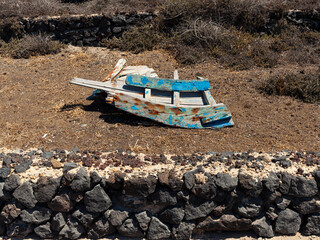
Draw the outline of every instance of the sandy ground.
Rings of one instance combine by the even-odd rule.
[[[0,124],[0,146],[13,149],[18,148],[42,147],[49,150],[57,148],[70,149],[78,147],[82,150],[114,150],[120,148],[137,152],[158,153],[184,153],[214,151],[256,151],[305,150],[320,151],[320,105],[308,104],[288,97],[268,96],[260,93],[256,88],[257,84],[271,74],[269,69],[255,69],[248,71],[233,71],[211,63],[206,63],[188,67],[179,66],[167,53],[160,51],[147,52],[137,55],[99,48],[82,48],[70,47],[60,54],[23,59],[0,58],[0,109],[1,113]],[[112,68],[119,58],[126,58],[129,65],[147,65],[155,69],[160,77],[172,77],[173,70],[178,68],[180,78],[191,79],[198,75],[209,79],[212,86],[211,92],[217,102],[224,102],[234,117],[235,127],[218,130],[195,130],[167,127],[147,119],[139,118],[113,108],[104,103],[91,102],[84,99],[92,93],[91,89],[68,84],[74,76],[94,80],[103,79]],[[299,66],[281,66],[271,72],[299,71],[303,68]],[[303,69],[311,69],[317,66],[310,66]]]

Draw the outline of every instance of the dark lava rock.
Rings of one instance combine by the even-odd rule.
[[[176,193],[169,189],[170,188],[163,187],[161,188],[159,188],[154,194],[150,195],[149,199],[154,203],[152,204],[160,204],[168,206],[177,204],[177,202]]]
[[[291,201],[291,200],[285,197],[283,197],[281,198],[276,201],[276,205],[280,210],[284,210],[290,205]]]
[[[91,183],[92,185],[96,185],[96,184],[100,183],[101,179],[102,179],[97,172],[90,172]]]
[[[261,217],[263,218],[258,219],[253,222],[252,223],[252,228],[258,236],[263,237],[267,237],[269,238],[274,236],[274,231],[273,233],[272,225],[269,223],[268,222],[265,217]]]
[[[287,209],[280,212],[276,221],[275,230],[278,233],[288,235],[294,235],[299,231],[301,223],[301,219],[298,213],[295,212],[289,209]]]
[[[86,191],[90,189],[90,177],[85,167],[82,167],[78,172],[74,178],[71,185],[71,189],[77,192]]]
[[[176,171],[172,170],[166,170],[163,172],[159,172],[158,174],[159,182],[163,185],[167,186],[174,191],[178,191],[182,190],[183,185],[183,181],[178,177]]]
[[[41,238],[44,239],[52,239],[53,237],[53,236],[50,226],[50,222],[45,223],[47,224],[41,225],[39,226],[34,229],[35,234]]]
[[[172,232],[172,238],[175,240],[186,240],[191,239],[192,232],[195,227],[195,224],[191,223],[183,222],[181,223],[180,223],[178,227],[173,227]]]
[[[304,234],[309,235],[320,235],[320,214],[319,212],[311,215],[307,218],[307,223],[304,230]]]
[[[143,231],[147,231],[149,224],[151,220],[151,219],[148,215],[146,211],[136,214],[135,215],[136,218],[138,222],[140,227]]]
[[[70,199],[69,195],[65,194],[61,194],[54,197],[48,204],[48,205],[53,211],[60,212],[69,212],[72,208],[73,207]]]
[[[52,211],[48,208],[41,207],[37,207],[33,209],[22,210],[20,214],[21,219],[25,222],[35,224],[40,224],[45,222],[49,220],[51,216]]]
[[[242,188],[244,189],[246,194],[250,196],[255,197],[259,196],[262,191],[263,187],[262,186],[262,182],[257,178],[255,178],[249,175],[245,174],[240,171],[239,176],[239,183],[241,187]]]
[[[274,192],[278,189],[280,184],[280,180],[274,172],[271,172],[268,177],[269,178],[266,178],[262,180],[263,184],[270,192]]]
[[[301,214],[305,215],[308,214],[320,212],[320,198],[316,198],[298,199],[294,201],[293,208],[298,212]]]
[[[207,201],[203,203],[191,203],[193,204],[188,203],[186,204],[185,209],[185,219],[188,220],[192,220],[204,217],[211,213],[216,206],[215,202],[211,201]]]
[[[28,234],[32,232],[33,230],[32,224],[26,223],[21,220],[16,220],[7,227],[7,236],[13,238],[25,238]]]
[[[63,168],[63,172],[66,172],[72,169],[79,167],[79,165],[73,162],[68,162],[66,163],[65,163]]]
[[[116,227],[122,225],[123,221],[129,217],[129,213],[127,211],[111,210],[107,210],[105,214],[104,215],[107,220],[108,218],[108,220],[112,225]]]
[[[246,218],[250,218],[258,216],[260,214],[262,207],[262,199],[250,198],[246,198],[241,201],[241,203],[239,203],[237,211],[238,212],[240,216],[242,216]]]
[[[190,199],[188,190],[181,190],[183,191],[179,191],[177,194],[177,198],[178,200],[182,200],[182,201],[186,202]]]
[[[88,237],[91,239],[97,239],[113,233],[116,231],[116,228],[109,223],[105,218],[99,218],[91,227],[91,228],[88,233]]]
[[[217,192],[217,188],[215,184],[213,179],[211,177],[206,183],[198,185],[198,184],[193,187],[192,191],[194,195],[200,198],[201,198],[209,200],[214,198],[215,197]]]
[[[183,219],[184,217],[184,212],[183,208],[175,207],[176,208],[167,209],[159,215],[159,219],[163,222],[175,225],[179,225]]]
[[[317,169],[317,170],[313,172],[313,175],[317,182],[319,183],[320,181],[320,168]]]
[[[54,196],[57,192],[60,186],[60,183],[61,177],[57,178],[47,177],[44,176],[39,178],[35,186],[34,187],[34,195],[38,202],[42,203],[49,202]]]
[[[291,183],[291,179],[292,181],[293,176],[286,172],[282,172],[281,175],[281,181],[280,188],[279,188],[281,193],[284,194],[288,194],[288,193],[290,189]]]
[[[4,186],[4,190],[8,191],[10,192],[15,190],[20,184],[20,177],[18,175],[14,174],[12,175],[7,178],[6,178]]]
[[[169,238],[171,234],[169,228],[158,219],[156,217],[152,217],[147,234],[147,238],[153,240]]]
[[[237,187],[238,183],[238,178],[236,177],[234,178],[230,175],[226,173],[218,173],[215,177],[215,181],[216,185],[222,189],[222,190],[227,191],[231,191],[235,189]]]
[[[184,173],[183,178],[185,189],[186,187],[189,191],[190,190],[194,187],[195,183],[196,183],[194,174],[200,172],[197,169],[195,170]]]
[[[270,205],[267,210],[266,213],[267,218],[272,221],[276,220],[278,216],[278,213],[280,212],[277,211],[275,206],[271,205]]]
[[[0,168],[0,179],[6,179],[9,175],[11,172],[11,168]]]
[[[24,183],[17,188],[15,190],[13,193],[13,197],[23,205],[28,208],[33,208],[37,202],[36,198],[35,198],[32,186],[30,182],[28,181]]]
[[[8,204],[3,207],[3,208],[0,215],[1,221],[2,221],[6,224],[8,224],[15,220],[20,215],[21,209],[16,206],[16,204]]]
[[[150,175],[148,177],[142,178],[135,177],[131,178],[124,182],[124,188],[125,194],[133,196],[139,196],[146,197],[151,194],[155,192],[156,187],[157,183],[157,177]]]
[[[66,223],[65,219],[65,215],[64,217],[63,213],[59,212],[58,213],[54,215],[51,221],[51,227],[54,231],[59,232]]]
[[[30,160],[26,162],[24,162],[14,167],[14,171],[17,173],[22,173],[29,169],[31,164],[32,164],[32,161]]]
[[[279,165],[280,163],[280,166],[284,168],[288,168],[292,166],[292,162],[289,160],[280,160]]]
[[[218,219],[212,219],[212,217],[208,217],[202,221],[197,225],[197,229],[199,229],[205,231],[246,231],[251,229],[251,226],[252,222],[250,219],[242,218],[237,218],[236,216],[229,214],[225,214]]]
[[[90,213],[85,210],[82,207],[78,209],[72,214],[72,218],[73,217],[81,223],[84,227],[88,227],[99,215],[98,213]]]
[[[105,188],[108,187],[112,189],[117,190],[121,189],[123,187],[125,174],[123,173],[117,172],[109,175],[109,176],[105,181],[106,186],[102,186]]]
[[[77,239],[84,233],[84,229],[82,225],[74,219],[72,218],[67,221],[67,222],[60,231],[59,234],[60,237],[67,239]]]
[[[54,156],[54,153],[49,151],[45,152],[43,152],[41,156],[42,156],[43,159],[49,159]]]
[[[90,212],[96,212],[98,213],[106,211],[112,204],[111,200],[109,197],[100,185],[96,185],[91,191],[87,191],[85,194],[84,203],[87,211]]]
[[[118,226],[118,231],[122,236],[131,237],[143,237],[144,235],[144,234],[139,228],[138,223],[136,220],[132,219],[126,219],[123,224],[119,227]]]
[[[289,195],[291,195],[295,197],[311,197],[317,194],[318,193],[318,189],[317,184],[314,178],[310,179],[309,180],[304,177],[300,176],[297,176],[292,178],[291,185],[289,192]]]

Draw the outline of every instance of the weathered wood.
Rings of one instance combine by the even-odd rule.
[[[150,100],[151,98],[151,89],[149,88],[145,88],[144,98],[147,100]]]
[[[206,100],[207,104],[212,105],[216,104],[216,103],[209,90],[205,91],[203,93]]]
[[[172,103],[176,106],[178,106],[180,103],[180,92],[178,91],[173,91],[173,98]],[[178,80],[179,79],[178,70],[175,70],[174,73],[174,80]]]
[[[201,80],[183,80],[165,79],[149,77],[137,75],[128,75],[126,80],[126,84],[132,86],[140,87],[170,91],[203,91],[208,90],[210,89],[210,85],[209,81],[205,79]]]
[[[117,93],[114,97],[114,103],[115,107],[139,116],[146,117],[159,122],[163,123],[167,125],[176,126],[186,128],[205,128],[206,124],[210,124],[210,122],[202,124],[201,119],[211,117],[212,122],[219,121],[219,124],[212,124],[211,128],[219,128],[227,126],[232,126],[233,124],[230,114],[223,103],[215,106],[205,105],[201,107],[178,107],[171,105],[163,104],[159,104],[148,101],[144,99],[136,98],[121,93]]]

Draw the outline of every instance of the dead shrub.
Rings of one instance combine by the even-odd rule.
[[[42,55],[53,54],[60,52],[60,51],[63,46],[64,45],[56,41],[51,40],[49,36],[41,34],[37,35],[26,35],[20,39],[13,39],[8,43],[3,44],[0,49],[0,53],[5,54],[3,55],[8,55],[14,58],[28,58],[32,56]]]
[[[307,73],[302,72],[298,73],[291,73],[285,74],[283,73],[279,74],[279,73],[272,76],[260,84],[258,88],[264,92],[270,95],[283,95],[290,96],[295,98],[300,99],[305,102],[315,103],[320,101],[320,73]]]
[[[115,48],[119,49],[123,51],[130,51],[134,53],[137,53],[154,49],[162,40],[164,36],[155,31],[152,26],[145,25],[140,27],[135,27],[131,30],[124,32],[121,37],[117,38],[115,37],[111,39],[103,39],[100,43],[100,45],[106,47],[111,48]]]

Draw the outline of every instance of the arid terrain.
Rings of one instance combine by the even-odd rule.
[[[213,62],[183,67],[164,51],[155,51],[136,54],[109,50],[102,48],[83,48],[70,46],[59,54],[22,59],[0,58],[0,126],[2,130],[0,134],[0,145],[9,148],[19,148],[42,147],[49,150],[57,148],[70,149],[77,147],[83,150],[114,150],[119,149],[150,153],[185,153],[215,151],[257,151],[304,150],[319,151],[320,141],[320,105],[306,103],[289,97],[264,95],[258,91],[257,84],[276,72],[298,71],[317,68],[310,64],[308,68],[295,65],[279,66],[273,69],[255,68],[245,71],[235,71],[221,67]],[[150,120],[137,117],[115,109],[102,102],[92,102],[84,99],[92,93],[92,89],[68,84],[74,76],[94,80],[103,79],[113,67],[119,58],[127,58],[127,65],[147,65],[155,69],[160,77],[172,77],[173,70],[178,69],[180,78],[191,79],[199,75],[210,80],[212,87],[211,92],[217,102],[224,102],[232,114],[236,126],[217,130],[198,130],[174,128],[155,123]]]

